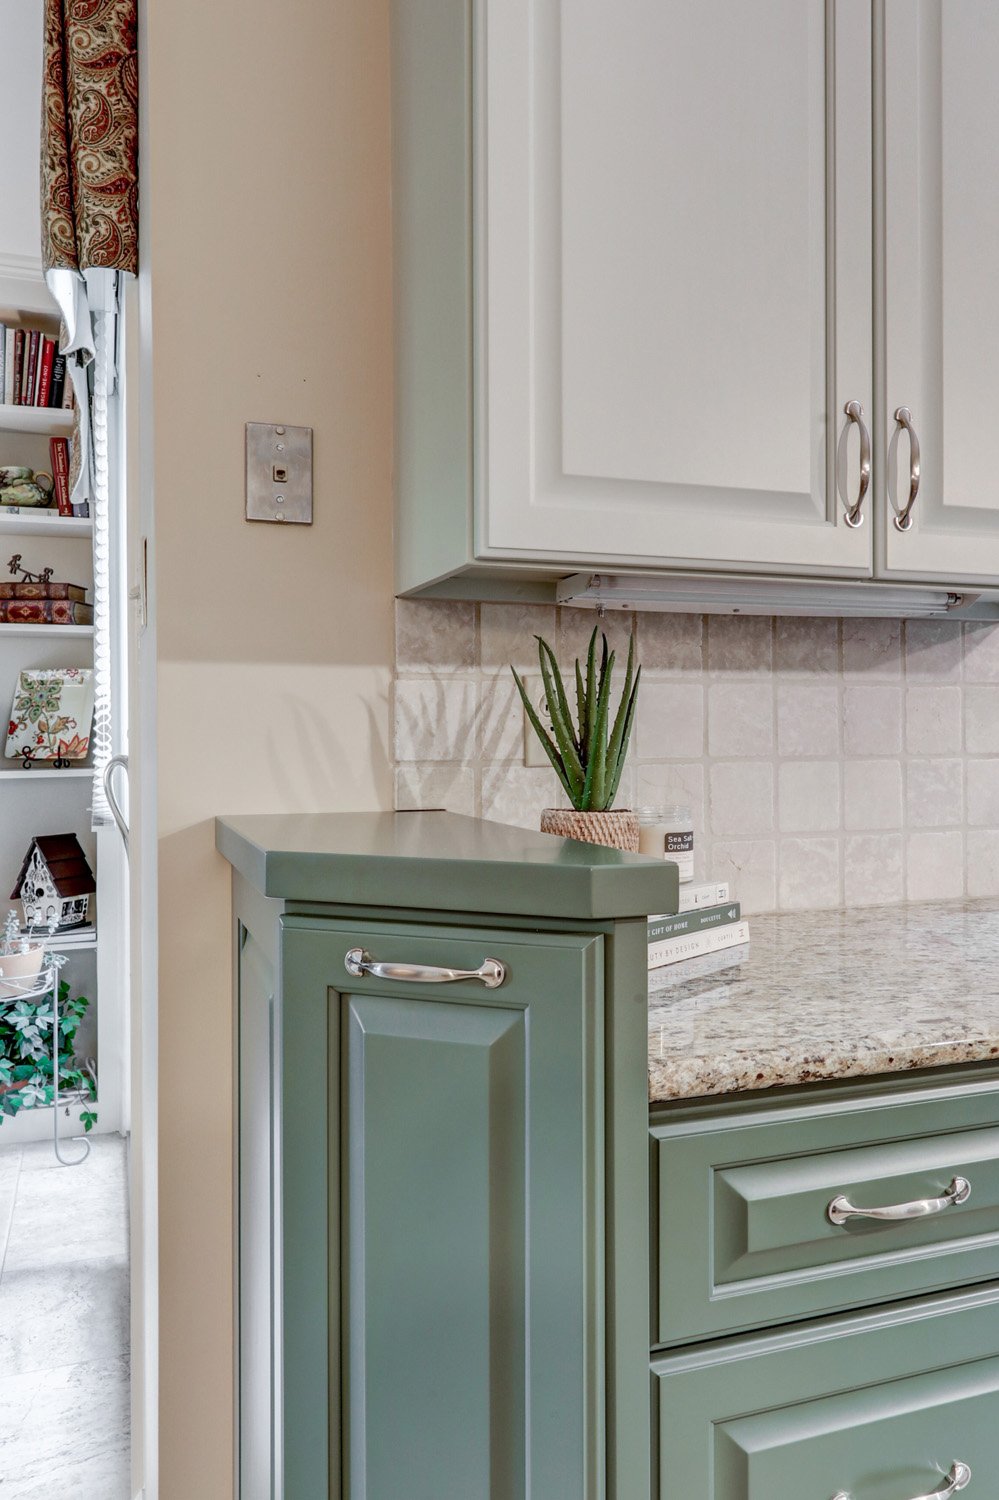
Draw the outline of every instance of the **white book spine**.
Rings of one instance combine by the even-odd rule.
[[[730,900],[729,882],[708,882],[686,887],[680,886],[678,913],[684,913],[705,906],[726,904]]]
[[[648,966],[650,970],[679,962],[686,959],[720,951],[749,941],[749,924],[745,920],[718,928],[711,928],[691,934],[680,935],[648,945]]]
[[[14,368],[14,330],[7,328],[5,334],[3,373],[3,402],[8,405],[13,404]]]

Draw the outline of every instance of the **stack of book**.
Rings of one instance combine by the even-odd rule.
[[[749,923],[741,919],[741,904],[731,900],[728,882],[709,882],[696,885],[681,886],[678,913],[649,916],[648,922],[648,969],[652,970],[740,946],[749,942]]]
[[[83,586],[54,580],[43,582],[0,582],[0,623],[15,624],[87,625],[93,624],[93,607],[86,602],[87,592]]]
[[[49,408],[60,408],[71,405],[72,385],[66,378],[66,357],[58,352],[57,339],[39,330],[0,325],[0,369],[3,375],[2,398],[4,404]]]

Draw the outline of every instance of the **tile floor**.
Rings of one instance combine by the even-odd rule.
[[[59,1494],[78,1500],[129,1500],[129,1298],[126,1142],[116,1135],[93,1138],[91,1155],[80,1167],[60,1168],[49,1144],[5,1147],[0,1134],[0,1500],[52,1500]]]

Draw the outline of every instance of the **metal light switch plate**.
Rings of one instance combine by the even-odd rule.
[[[286,523],[312,524],[313,518],[312,467],[313,431],[310,427],[250,422],[246,424],[246,520]]]

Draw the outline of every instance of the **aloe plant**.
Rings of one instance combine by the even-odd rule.
[[[599,666],[597,660],[597,627],[590,638],[584,671],[578,658],[575,663],[576,718],[574,722],[560,670],[552,649],[544,639],[537,635],[541,673],[553,736],[546,731],[518,672],[510,666],[527,715],[572,805],[577,811],[605,811],[614,806],[634,721],[641,667],[634,668],[634,637],[630,639],[625,679],[621,697],[612,722],[610,708],[615,652],[609,652],[606,635],[602,633]]]

